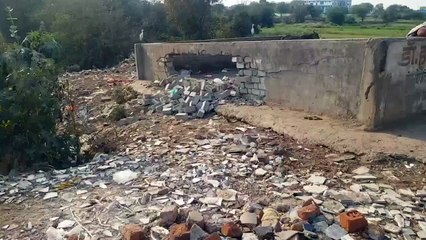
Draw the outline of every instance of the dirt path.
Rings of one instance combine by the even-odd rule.
[[[359,126],[350,123],[332,119],[321,116],[322,120],[311,120],[303,119],[310,114],[302,112],[292,111],[273,106],[265,106],[259,107],[245,106],[225,105],[218,108],[218,112],[222,115],[239,119],[254,125],[272,129],[278,133],[287,134],[294,138],[328,146],[341,152],[353,152],[359,154],[377,154],[384,153],[390,155],[405,155],[420,161],[426,164],[426,141],[418,140],[426,137],[426,127],[423,125],[415,126],[415,131],[409,128],[399,130],[395,133],[369,132],[362,131]],[[409,136],[416,136],[414,139]]]

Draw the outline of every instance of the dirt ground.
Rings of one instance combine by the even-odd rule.
[[[402,155],[426,163],[426,124],[420,123],[402,126],[399,128],[382,132],[365,132],[355,123],[342,121],[321,116],[322,120],[309,120],[304,118],[310,114],[302,112],[293,111],[275,106],[263,106],[259,107],[226,105],[219,108],[218,112],[222,115],[236,118],[248,123],[266,128],[270,128],[279,133],[286,134],[297,139],[327,146],[341,152],[352,152],[361,155],[370,155],[385,154],[395,156]]]

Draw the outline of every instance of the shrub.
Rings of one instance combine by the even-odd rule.
[[[109,119],[112,121],[118,121],[122,119],[127,117],[127,114],[125,108],[121,105],[116,105],[112,110],[109,115]]]

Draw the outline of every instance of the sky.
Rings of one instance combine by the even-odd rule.
[[[373,4],[374,5],[379,3],[383,3],[385,7],[390,6],[388,5],[396,4],[405,5],[413,9],[418,9],[422,6],[426,6],[426,1],[424,0],[368,0],[370,1],[362,0],[352,0],[352,4],[358,4],[364,2],[368,2]],[[250,0],[222,0],[223,3],[228,6],[230,5],[242,3],[247,3],[252,1]],[[268,0],[274,2],[279,2],[283,1],[290,2],[290,0]]]

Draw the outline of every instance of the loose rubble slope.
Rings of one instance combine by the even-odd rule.
[[[32,172],[0,180],[0,239],[219,239],[225,237],[248,239],[301,239],[308,238],[331,239],[380,239],[384,236],[394,239],[425,239],[426,224],[425,205],[426,201],[425,166],[417,162],[401,159],[378,158],[361,161],[360,157],[349,153],[338,153],[326,147],[299,142],[287,136],[230,119],[217,116],[202,119],[180,120],[173,116],[154,113],[139,103],[145,96],[133,96],[121,105],[125,110],[127,120],[112,121],[109,117],[111,110],[117,107],[113,94],[115,90],[125,88],[135,80],[133,62],[126,62],[116,69],[87,71],[65,75],[74,93],[79,111],[78,116],[86,153],[97,153],[91,161],[69,169]],[[152,96],[158,89],[149,88]],[[351,219],[358,219],[354,225]]]

